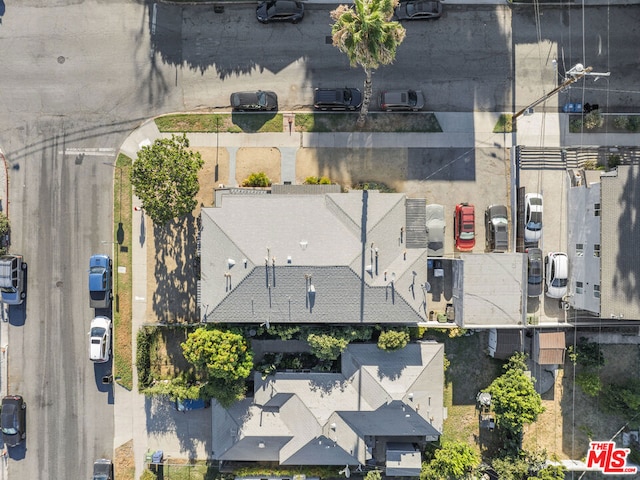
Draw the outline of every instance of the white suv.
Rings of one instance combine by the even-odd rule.
[[[557,299],[561,299],[567,294],[568,274],[568,258],[566,253],[558,252],[550,252],[545,259],[545,278],[546,296]]]
[[[542,235],[542,224],[543,204],[542,195],[537,193],[530,193],[525,195],[524,229],[524,242],[535,242],[539,241]]]

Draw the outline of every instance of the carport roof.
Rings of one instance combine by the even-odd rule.
[[[480,255],[476,254],[460,254],[463,262],[459,262],[463,270],[463,279],[464,291],[462,296],[464,327],[471,328],[475,326],[487,328],[503,328],[522,325],[524,315],[523,308],[523,286],[525,282],[524,253],[489,253]]]

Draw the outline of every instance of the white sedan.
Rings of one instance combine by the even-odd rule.
[[[89,349],[89,357],[91,361],[98,363],[103,363],[108,361],[110,357],[111,345],[111,321],[109,318],[102,316],[98,316],[91,321]]]

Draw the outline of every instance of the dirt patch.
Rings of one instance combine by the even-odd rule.
[[[203,167],[199,173],[200,190],[196,198],[198,206],[194,212],[194,216],[199,216],[201,204],[207,207],[214,205],[214,189],[221,184],[226,185],[234,183],[229,177],[229,153],[226,148],[202,147],[198,149],[204,162]]]
[[[304,148],[298,150],[296,161],[296,183],[301,184],[310,176],[320,177],[325,176],[329,177],[333,183],[337,183],[345,187],[349,187],[358,182],[376,182],[383,183],[397,191],[402,191],[404,181],[406,180],[408,164],[408,156],[406,150],[386,148],[373,149],[359,148],[328,148],[324,149]]]
[[[626,422],[623,417],[609,413],[603,409],[601,396],[591,397],[585,394],[579,386],[574,383],[574,367],[568,360],[560,371],[559,369],[553,391],[543,395],[543,403],[546,409],[536,423],[526,428],[524,439],[524,448],[546,449],[550,454],[554,453],[561,459],[585,457],[590,440],[610,440]],[[599,373],[604,389],[615,388],[610,385],[621,384],[631,378],[640,378],[640,348],[636,345],[600,345],[605,358],[605,364]],[[638,419],[635,427],[640,423]],[[616,441],[620,442],[619,436]]]
[[[154,349],[151,356],[151,366],[153,379],[162,380],[169,380],[177,377],[184,372],[193,371],[193,367],[189,363],[184,357],[182,351],[181,343],[185,341],[190,331],[186,328],[173,328],[169,329],[157,329],[154,345]]]
[[[262,172],[274,183],[281,183],[281,154],[278,148],[252,148],[245,147],[238,149],[236,155],[236,184],[241,186],[243,182],[250,174]]]
[[[133,440],[131,440],[116,448],[115,452],[114,471],[114,476],[120,480],[134,480],[135,476],[135,465],[133,447]]]

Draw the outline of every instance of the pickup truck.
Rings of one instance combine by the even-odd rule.
[[[108,308],[111,306],[112,292],[112,286],[111,282],[112,276],[112,262],[108,255],[97,254],[90,257],[89,282],[90,308]]]
[[[23,260],[22,255],[5,255],[0,258],[0,289],[2,301],[8,305],[18,305],[22,303],[26,296],[26,289],[25,276],[27,265]]]

